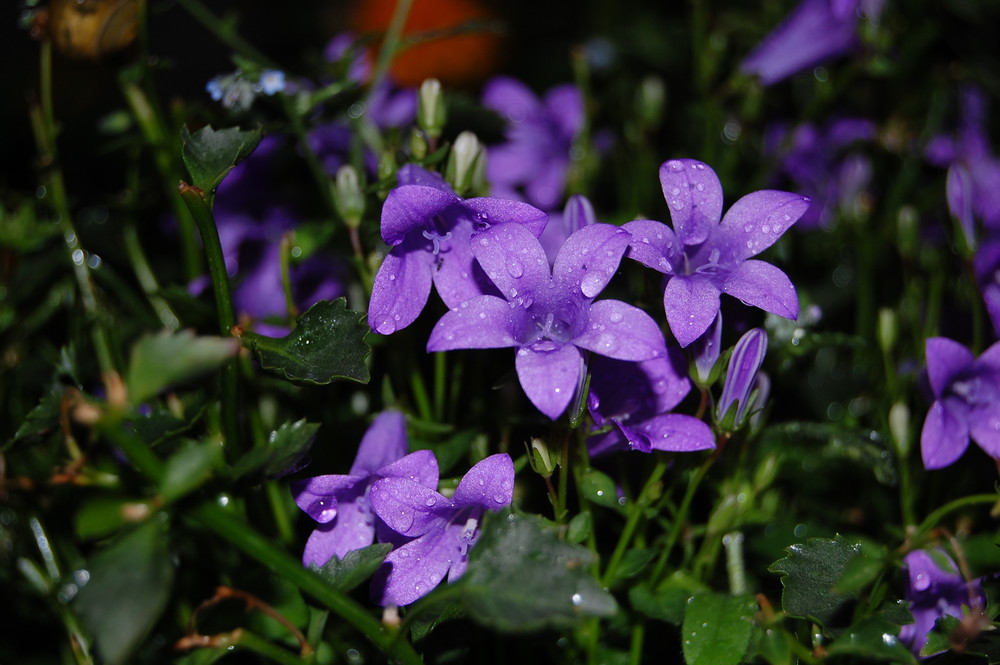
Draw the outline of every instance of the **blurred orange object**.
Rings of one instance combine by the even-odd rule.
[[[403,33],[404,37],[430,31],[447,31],[456,29],[472,22],[483,22],[483,30],[438,38],[408,48],[397,56],[390,70],[398,84],[417,87],[426,78],[434,77],[446,84],[461,86],[477,84],[496,71],[499,64],[503,43],[502,36],[487,26],[487,22],[495,20],[496,16],[476,0],[413,0]],[[356,0],[352,28],[357,34],[384,33],[391,20],[397,0]]]

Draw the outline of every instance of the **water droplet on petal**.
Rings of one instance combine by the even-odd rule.
[[[508,272],[512,277],[517,278],[521,277],[524,273],[524,269],[522,263],[518,260],[512,257],[507,264],[507,268]]]
[[[483,246],[487,246],[489,245],[489,241],[486,237],[482,237],[481,239],[480,237],[480,245]]]
[[[591,272],[584,276],[581,282],[580,287],[584,296],[588,298],[592,298],[599,294],[602,289],[603,289],[605,280],[599,273]]]
[[[682,170],[683,166],[680,161],[672,160],[667,163],[667,167],[673,171],[677,172]]]
[[[436,498],[432,497],[428,497],[425,501],[425,505],[428,507],[432,507],[437,503]]]
[[[623,318],[622,312],[616,310],[610,314],[609,319],[613,323],[620,323]]]
[[[607,334],[601,334],[598,340],[598,348],[602,351],[608,353],[613,352],[618,348],[617,340],[613,335]]]
[[[684,202],[679,199],[674,199],[670,201],[671,207],[678,211],[682,210],[685,206]]]
[[[396,326],[395,322],[391,319],[384,319],[378,326],[378,331],[380,334],[387,335],[392,333],[396,331]]]

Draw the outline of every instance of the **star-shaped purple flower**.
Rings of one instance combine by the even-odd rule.
[[[510,457],[505,454],[496,454],[481,461],[472,467],[459,483],[450,500],[422,483],[403,477],[385,478],[374,483],[370,492],[371,504],[376,514],[391,528],[401,535],[413,539],[390,552],[372,582],[372,594],[383,605],[405,606],[412,603],[435,588],[447,574],[450,582],[460,577],[467,570],[469,549],[474,545],[480,534],[479,525],[485,510],[495,511],[510,505],[513,496],[514,470]]]
[[[398,171],[399,186],[390,192],[383,206],[381,218],[382,239],[393,248],[383,261],[375,278],[368,311],[369,326],[379,334],[388,335],[411,324],[424,308],[433,282],[444,303],[451,307],[490,290],[489,282],[476,271],[470,240],[474,232],[495,225],[521,225],[535,237],[541,234],[548,218],[545,213],[525,203],[488,197],[465,199],[458,197],[440,176],[410,163]]]
[[[929,656],[934,654],[921,653],[927,641],[927,636],[938,619],[947,615],[960,618],[964,615],[963,606],[982,608],[986,602],[979,580],[966,581],[959,572],[956,564],[942,549],[938,548],[932,552],[917,550],[909,552],[903,559],[908,574],[909,584],[905,595],[915,622],[902,626],[899,639],[909,645],[914,654],[921,656]]]
[[[438,469],[436,459],[431,451],[423,450],[407,455],[407,442],[405,422],[402,414],[395,411],[387,411],[380,414],[365,433],[352,466],[348,475],[324,475],[294,482],[291,489],[297,505],[320,524],[311,534],[307,541],[303,556],[304,565],[324,565],[333,555],[342,559],[348,552],[373,544],[378,528],[385,529],[372,511],[368,493],[373,482],[386,477],[406,479],[425,488],[436,489],[438,481]]]
[[[642,310],[617,300],[593,301],[614,275],[631,236],[619,227],[605,224],[588,225],[570,236],[557,255],[551,270],[540,242],[521,224],[504,224],[480,233],[473,239],[472,250],[477,260],[504,297],[482,295],[460,303],[438,320],[427,344],[428,352],[467,348],[517,347],[515,362],[518,378],[529,399],[543,413],[554,420],[567,408],[583,377],[584,350],[621,360],[640,361],[666,356],[665,342],[655,322]]]
[[[689,393],[691,383],[686,374],[684,357],[674,348],[670,348],[666,356],[643,362],[626,362],[598,356],[594,357],[590,365],[591,379],[588,407],[597,427],[613,424],[612,430],[588,438],[588,449],[593,456],[616,450],[635,450],[647,453],[656,450],[684,452],[715,448],[714,436],[707,424],[691,416],[669,412]]]
[[[673,222],[673,230],[658,221],[640,220],[623,225],[632,235],[627,256],[668,276],[664,296],[664,308],[669,326],[682,347],[688,346],[708,329],[720,309],[720,293],[726,293],[748,304],[787,318],[796,319],[798,312],[798,300],[794,287],[783,271],[768,263],[750,258],[772,245],[808,208],[810,199],[796,194],[772,190],[757,191],[742,197],[722,216],[723,195],[721,185],[714,171],[702,162],[686,159],[668,161],[660,167],[660,180]]]
[[[541,101],[522,83],[510,77],[498,77],[486,84],[483,94],[483,105],[497,112],[507,121],[506,143],[490,147],[487,165],[487,178],[491,184],[495,195],[511,198],[521,198],[517,191],[523,187],[525,200],[545,210],[553,210],[560,204],[565,188],[570,162],[571,146],[583,127],[584,115],[583,97],[575,85],[564,85],[551,89]]]
[[[921,436],[922,458],[926,469],[944,468],[956,461],[967,449],[970,436],[990,456],[1000,459],[1000,342],[995,343],[977,358],[964,346],[948,338],[937,337],[926,340],[926,357],[929,382],[935,399],[925,419]]]

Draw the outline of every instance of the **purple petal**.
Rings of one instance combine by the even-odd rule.
[[[290,487],[296,504],[305,512],[316,521],[320,523],[327,523],[333,520],[337,515],[339,506],[338,495],[345,495],[359,484],[366,484],[367,478],[362,475],[322,475],[307,479],[293,482]]]
[[[380,588],[379,604],[403,606],[409,605],[434,589],[446,575],[453,561],[460,553],[457,541],[452,547],[445,546],[446,534],[443,529],[438,529],[420,538],[405,544],[390,552],[372,583],[373,592]]]
[[[633,235],[629,245],[628,257],[662,273],[672,274],[674,270],[673,262],[675,257],[679,255],[679,242],[673,231],[663,223],[651,220],[639,220],[625,223],[622,227]]]
[[[510,319],[511,305],[499,297],[485,295],[464,302],[444,315],[437,323],[431,333],[427,346],[428,352],[478,348],[503,348],[515,345]]]
[[[950,213],[958,220],[969,247],[975,247],[975,226],[972,207],[973,201],[973,184],[971,176],[965,166],[956,162],[949,167],[946,179],[946,197]]]
[[[524,226],[517,224],[501,224],[490,228],[476,235],[472,240],[472,250],[484,271],[507,299],[512,301],[526,293],[539,291],[548,283],[550,276],[549,265],[543,249],[535,236]]]
[[[540,109],[541,103],[535,95],[521,82],[511,77],[497,77],[488,82],[484,88],[482,99],[483,106],[497,112],[508,121],[514,123],[521,122]]]
[[[470,468],[457,487],[452,499],[455,507],[476,506],[488,510],[495,511],[512,504],[514,477],[514,466],[508,454],[501,453],[487,457]]]
[[[565,410],[573,396],[581,373],[582,358],[578,349],[570,343],[549,351],[537,351],[524,347],[518,350],[515,361],[516,370],[522,387],[529,399],[544,414],[554,420]]]
[[[648,314],[638,308],[620,301],[608,299],[596,302],[590,307],[589,314],[590,325],[587,330],[573,341],[577,346],[611,358],[630,361],[644,361],[666,356],[665,342],[658,326]]]
[[[399,411],[387,410],[377,416],[367,430],[362,439],[350,471],[351,475],[359,476],[368,475],[406,455],[408,447],[405,418]]]
[[[722,291],[741,300],[745,304],[794,320],[798,315],[799,305],[795,288],[782,270],[766,262],[757,260],[747,260],[737,266],[722,286]]]
[[[565,187],[569,165],[569,158],[561,155],[548,155],[544,165],[526,184],[525,191],[529,200],[543,208],[549,210],[556,208],[560,203]],[[536,162],[538,157],[533,158]]]
[[[439,479],[439,471],[437,461],[433,452],[429,450],[418,450],[378,469],[377,473],[379,477],[386,478],[390,477],[407,479],[413,481],[433,490],[437,490]]]
[[[369,502],[364,495],[355,496],[351,501],[342,503],[336,521],[331,524],[325,524],[313,530],[308,539],[303,553],[303,563],[307,566],[313,563],[322,565],[335,555],[341,559],[349,552],[372,544],[375,535],[374,518]]]
[[[442,213],[455,204],[462,200],[452,192],[422,185],[404,185],[391,190],[383,206],[381,216],[381,233],[384,241],[390,245],[397,245],[402,242],[407,233],[425,226],[433,217]]]
[[[659,176],[664,197],[669,207],[674,229],[679,239],[686,245],[695,245],[704,242],[721,218],[723,201],[722,187],[714,171],[704,163],[690,159],[669,160],[660,167]]]
[[[711,326],[705,333],[697,339],[690,349],[693,355],[696,372],[701,383],[707,383],[714,367],[719,358],[721,350],[722,317],[720,312],[716,317]]]
[[[720,305],[719,300],[720,292],[709,280],[695,276],[675,276],[668,281],[664,293],[664,305],[667,321],[680,346],[686,347],[704,333],[712,323],[719,311]]]
[[[972,410],[967,419],[970,432],[973,439],[987,454],[996,459],[1000,460],[1000,403],[995,402],[986,406]]]
[[[550,117],[557,125],[560,133],[564,138],[572,139],[581,131],[584,120],[584,102],[579,88],[571,83],[552,88],[545,96],[545,104]]]
[[[738,262],[756,255],[769,247],[793,224],[807,211],[811,199],[793,193],[771,190],[761,190],[742,197],[728,210],[722,220],[715,242],[721,253],[719,263]]]
[[[715,440],[710,427],[704,422],[691,416],[679,414],[663,414],[655,417],[643,423],[641,429],[648,438],[653,449],[674,452],[687,452],[712,449],[716,447]]]
[[[368,315],[369,326],[379,334],[388,335],[409,325],[417,318],[427,302],[432,283],[432,254],[414,246],[408,241],[402,245],[394,247],[384,259],[374,280]]]
[[[767,333],[761,328],[753,328],[741,336],[734,348],[730,359],[722,392],[717,407],[718,418],[722,419],[735,402],[739,404],[733,421],[737,427],[742,423],[757,376],[767,350]]]
[[[409,478],[387,477],[374,482],[369,491],[369,500],[374,511],[391,529],[404,536],[417,537],[442,524],[451,508],[451,502],[437,492]]]
[[[442,250],[436,255],[431,255],[432,268],[431,273],[436,290],[447,306],[452,308],[467,300],[484,294],[484,285],[477,280],[475,260],[469,243],[472,233],[472,224],[460,220],[450,231],[451,237],[442,246]],[[481,280],[488,286],[487,280]]]
[[[548,214],[527,203],[514,200],[489,197],[469,198],[464,203],[466,208],[477,215],[480,222],[492,225],[504,223],[516,223],[528,229],[536,238],[541,235],[548,221]]]
[[[956,418],[940,401],[935,401],[928,412],[923,427],[921,435],[921,450],[924,465],[926,469],[938,469],[948,466],[961,457],[968,445],[969,431],[965,423]]]
[[[605,287],[616,272],[622,256],[627,248],[631,237],[629,233],[620,227],[607,224],[594,224],[582,228],[571,235],[566,241],[556,257],[552,271],[553,278],[561,285],[577,289],[588,299],[596,297]]]
[[[444,179],[439,173],[428,170],[416,164],[411,163],[400,168],[397,173],[397,181],[399,186],[410,185],[415,185],[433,188],[454,195],[454,192]]]
[[[959,373],[973,363],[974,359],[972,352],[962,345],[950,339],[942,337],[933,337],[926,340],[925,349],[928,377],[933,392],[936,397],[940,398]]]

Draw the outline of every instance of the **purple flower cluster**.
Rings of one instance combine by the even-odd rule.
[[[967,581],[961,576],[955,563],[941,548],[930,550],[913,550],[903,558],[909,581],[906,596],[915,622],[903,626],[900,632],[900,639],[910,647],[914,654],[928,656],[934,654],[922,653],[930,632],[938,619],[947,616],[962,618],[967,608],[980,610],[986,603],[980,582],[976,580]]]
[[[364,436],[348,475],[325,475],[294,482],[291,489],[297,505],[318,523],[307,542],[303,556],[304,565],[322,565],[335,556],[341,559],[349,552],[372,544],[375,539],[395,545],[372,582],[372,596],[383,605],[407,605],[430,592],[447,576],[450,582],[461,576],[468,566],[468,552],[479,537],[479,525],[485,511],[502,509],[513,501],[514,467],[507,454],[492,455],[475,464],[460,482],[450,499],[437,492],[438,466],[432,451],[422,450],[407,455],[405,420],[400,412],[386,411],[377,417]]]

